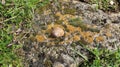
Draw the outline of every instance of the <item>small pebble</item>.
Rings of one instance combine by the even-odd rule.
[[[58,27],[54,27],[52,31],[52,36],[56,37],[60,37],[64,36],[64,30],[62,28]]]

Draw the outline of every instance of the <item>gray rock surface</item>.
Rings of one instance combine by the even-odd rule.
[[[73,50],[75,50],[80,53],[87,57],[89,57],[90,60],[91,58],[91,56],[88,50],[86,49],[78,43],[74,44],[76,45],[70,44],[64,45],[46,46],[46,43],[40,43],[34,40],[28,39],[30,40],[24,40],[24,45],[23,49],[25,53],[25,63],[28,63],[24,65],[30,67],[76,67],[81,63],[85,61],[80,55]],[[83,18],[83,22],[89,24],[93,24],[97,25],[100,30],[101,30],[100,34],[96,35],[96,36],[100,35],[105,37],[105,40],[103,42],[95,43],[95,42],[91,44],[87,45],[86,46],[86,47],[91,48],[97,48],[98,45],[100,49],[103,48],[105,48],[111,50],[116,50],[119,46],[120,48],[120,13],[114,14],[109,14],[105,13],[101,10],[97,9],[97,11],[94,6],[94,5],[87,4],[82,2],[74,3],[70,2],[64,3],[66,2],[61,2],[61,5],[70,5],[66,7],[71,8],[76,10],[75,16],[81,16]],[[45,28],[45,25],[51,23],[49,22],[54,22],[56,20],[54,14],[54,12],[60,11],[61,12],[64,14],[64,11],[61,11],[61,9],[58,9],[59,5],[54,3],[53,2],[51,7],[50,5],[50,9],[55,11],[49,14],[48,15],[40,14],[35,13],[35,19],[34,17],[35,23],[33,23],[33,29],[35,32],[34,31],[33,35],[36,34],[41,31],[42,28]],[[111,32],[112,36],[111,37],[107,37],[105,36],[105,32],[107,31]],[[111,27],[107,30],[106,27],[108,26]]]

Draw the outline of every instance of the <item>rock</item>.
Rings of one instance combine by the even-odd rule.
[[[59,62],[55,62],[53,66],[54,67],[66,67],[64,65]]]
[[[52,36],[55,37],[60,37],[64,36],[64,30],[62,28],[58,27],[54,27],[52,31]]]
[[[68,55],[62,54],[61,55],[65,63],[70,64],[74,62],[74,59]]]
[[[92,25],[95,25],[98,30],[100,30],[100,32],[91,32],[91,30],[82,31],[75,31],[75,34],[75,35],[68,33],[68,35],[66,36],[68,28],[65,26],[51,26],[48,30],[50,31],[46,33],[45,32],[46,38],[49,36],[49,33],[56,38],[51,38],[50,42],[49,40],[47,43],[50,43],[50,45],[52,44],[53,43],[56,45],[52,46],[47,46],[46,45],[46,41],[44,42],[37,42],[33,40],[32,41],[28,39],[23,41],[24,46],[23,48],[25,52],[25,59],[24,63],[25,62],[29,65],[24,67],[29,67],[30,64],[31,66],[32,67],[45,67],[45,65],[46,63],[47,64],[54,67],[76,67],[86,61],[84,59],[74,51],[72,49],[74,48],[79,52],[86,56],[91,60],[93,58],[89,50],[86,49],[82,46],[86,46],[86,48],[92,49],[96,48],[101,49],[103,48],[111,50],[115,50],[119,47],[120,43],[120,21],[120,13],[112,14],[108,14],[98,9],[96,11],[95,7],[97,6],[96,4],[92,5],[86,3],[80,2],[73,4],[66,2],[68,3],[63,2],[65,3],[60,2],[60,5],[65,5],[65,8],[75,9],[77,10],[77,14],[75,14],[79,17],[81,17],[83,23],[85,23],[91,25],[91,26],[89,27],[93,27]],[[55,13],[56,14],[57,12],[61,12],[62,15],[59,16],[54,18],[54,16],[50,15],[40,15],[37,19],[35,16],[35,22],[33,27],[37,27],[38,28],[33,28],[34,31],[30,33],[36,34],[39,30],[43,34],[41,30],[45,30],[43,28],[47,29],[46,25],[44,25],[45,23],[48,24],[52,22],[54,22],[60,18],[58,17],[62,17],[64,19],[70,19],[71,17],[64,18],[64,11],[59,11],[57,4],[55,3],[57,5],[52,4],[55,6],[51,6],[51,8]],[[66,43],[67,41],[67,40],[71,39],[69,44],[65,43],[67,45],[57,45],[56,41],[57,37],[61,37],[64,36],[65,33],[65,37],[62,38],[64,39],[60,39],[58,38],[59,41],[64,40]],[[72,32],[78,28],[72,28],[72,26],[70,26],[71,32]],[[82,35],[79,37],[72,39],[71,38],[76,35]],[[75,45],[72,41],[76,40],[81,40],[79,44],[79,42],[75,42]],[[39,40],[43,40],[40,38],[45,38],[42,36],[38,36]],[[87,42],[85,41],[89,41],[91,43],[89,44],[83,44]],[[47,59],[46,62],[44,65],[43,61],[44,62],[45,59]],[[32,60],[32,62],[30,63],[28,62]],[[51,43],[51,41],[54,41],[52,43]],[[78,32],[79,32],[81,33],[79,34]],[[65,44],[62,42],[61,42],[61,43]],[[61,25],[63,25],[62,23]],[[34,51],[33,49],[34,47]],[[47,35],[48,33],[48,36]],[[80,39],[81,38],[83,39]]]
[[[74,63],[69,66],[71,67],[77,67],[77,64]]]

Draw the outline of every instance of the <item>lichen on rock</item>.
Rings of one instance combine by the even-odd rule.
[[[114,23],[110,23],[110,22],[106,20],[114,21],[114,17],[110,18],[109,15],[100,10],[97,11],[93,9],[91,5],[89,4],[79,2],[77,3],[67,2],[60,0],[58,1],[61,1],[57,3],[55,2],[54,2],[49,3],[51,4],[50,9],[46,7],[46,9],[41,8],[43,10],[41,14],[35,12],[35,23],[33,23],[33,30],[37,30],[33,33],[33,37],[31,37],[36,39],[37,40],[32,40],[26,39],[30,41],[23,40],[25,41],[24,50],[26,52],[25,56],[28,63],[32,67],[44,67],[46,63],[46,65],[56,67],[60,66],[67,67],[71,67],[76,66],[85,61],[84,60],[79,54],[80,53],[81,53],[85,56],[91,59],[91,56],[89,56],[89,51],[85,49],[84,48],[82,45],[86,46],[87,48],[94,49],[97,47],[99,49],[106,48],[111,50],[111,49],[115,50],[116,48],[116,44],[118,47],[120,40],[119,42],[120,33],[118,32],[119,30],[120,25],[115,25]],[[63,35],[56,37],[52,37],[51,34],[53,30],[53,28],[55,28],[58,27],[64,31],[64,35]],[[66,12],[67,13],[66,15],[64,10],[66,8],[70,8],[70,9],[74,8],[76,12],[75,13],[77,14],[69,14],[72,12]],[[34,58],[37,60],[33,62],[30,61]],[[64,7],[62,8],[58,7],[60,6]],[[66,57],[70,57],[71,58],[66,58]],[[36,26],[37,28],[37,29],[35,28]],[[63,6],[66,5],[68,6]],[[48,11],[43,11],[46,10]],[[57,32],[59,32],[58,30]],[[93,10],[90,10],[91,9]],[[74,10],[73,11],[74,13]],[[52,12],[53,11],[55,12]],[[47,12],[49,13],[46,13]],[[76,53],[77,52],[79,53]]]

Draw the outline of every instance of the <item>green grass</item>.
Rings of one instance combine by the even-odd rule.
[[[50,1],[48,0],[42,2],[42,0],[41,1],[39,0],[5,0],[5,4],[2,4],[0,0],[0,26],[1,24],[2,28],[0,28],[0,67],[23,67],[22,64],[22,58],[19,57],[21,56],[16,55],[15,50],[20,48],[21,45],[19,44],[14,44],[13,41],[14,36],[12,32],[13,31],[12,28],[14,24],[16,29],[16,30],[20,28],[21,28],[20,24],[25,22],[28,24],[24,25],[26,29],[27,28],[30,28],[32,20],[34,16],[33,12],[37,5],[42,6],[43,6],[48,2]],[[6,47],[10,44],[11,44],[12,43],[12,44],[12,46],[10,47]],[[15,31],[14,32],[15,34]]]
[[[94,59],[89,59],[91,60],[87,61],[80,65],[80,66],[85,67],[119,67],[120,66],[119,62],[120,64],[120,49],[118,48],[117,50],[113,51],[108,50],[106,49],[102,49],[96,48],[92,49],[86,48],[86,47],[82,45],[85,49],[86,49],[92,54],[93,58]]]
[[[106,50],[106,51],[103,51],[101,55],[95,58],[95,60],[93,62],[90,66],[93,67],[93,66],[98,66],[98,67],[119,67],[120,65],[119,63],[120,63],[120,50],[119,49],[114,52],[109,52],[109,51]],[[108,51],[106,52],[106,51]]]

